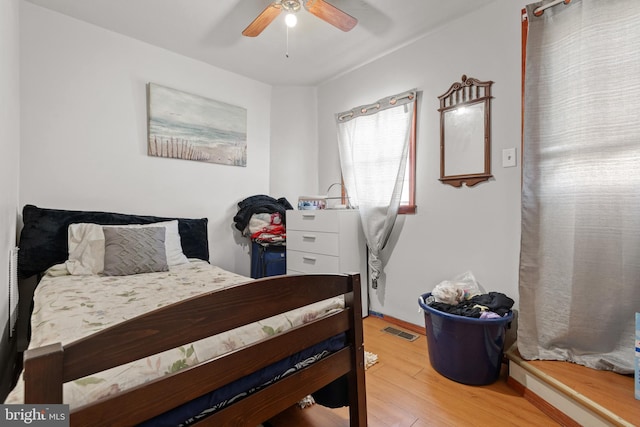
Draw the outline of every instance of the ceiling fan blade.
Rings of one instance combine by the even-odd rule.
[[[281,6],[279,3],[273,2],[264,9],[249,25],[242,33],[244,36],[251,37],[256,37],[280,14],[281,10]]]
[[[345,32],[354,28],[357,23],[357,19],[327,2],[323,0],[306,0],[304,4],[305,8],[312,14]]]

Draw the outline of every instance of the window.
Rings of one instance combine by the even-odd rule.
[[[370,277],[373,289],[377,288],[377,280],[383,270],[380,252],[386,245],[397,215],[400,211],[404,213],[415,212],[415,191],[413,183],[415,179],[415,159],[416,89],[382,99],[372,104],[360,106],[348,111],[336,114],[340,158],[344,181],[352,204],[358,208],[369,250]]]

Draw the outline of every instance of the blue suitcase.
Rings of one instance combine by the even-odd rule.
[[[282,244],[276,245],[264,245],[256,242],[252,242],[251,263],[251,278],[260,278],[269,276],[282,275],[286,274],[286,246]]]

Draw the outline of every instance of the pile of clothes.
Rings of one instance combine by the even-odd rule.
[[[247,198],[238,203],[238,212],[233,218],[236,228],[241,231],[243,235],[258,243],[266,243],[270,244],[283,243],[286,241],[286,210],[292,210],[293,206],[284,198],[276,199],[266,195],[256,195]]]
[[[498,292],[491,292],[485,293],[477,283],[471,273],[469,272],[452,281],[444,281],[440,283],[434,288],[426,302],[431,308],[451,314],[482,319],[501,318],[509,313],[514,304],[514,300],[502,293]]]
[[[435,300],[426,302],[429,306],[437,310],[457,315],[484,319],[499,318],[503,317],[508,314],[514,304],[513,300],[504,294],[499,292],[488,292],[490,293],[473,296],[456,304],[452,304],[441,302]]]

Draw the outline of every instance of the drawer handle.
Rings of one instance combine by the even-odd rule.
[[[304,240],[311,240],[315,241],[316,240],[316,236],[314,235],[303,235],[302,238]]]
[[[303,261],[305,261],[313,263],[317,262],[315,257],[307,256],[303,256]]]
[[[315,219],[316,214],[303,214],[302,217],[304,219]]]

